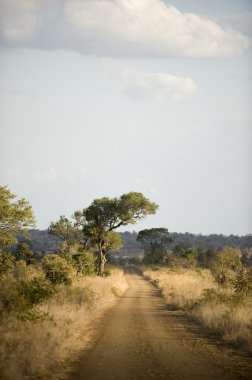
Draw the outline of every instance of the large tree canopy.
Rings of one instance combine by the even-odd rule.
[[[173,241],[167,229],[165,228],[154,228],[150,229],[141,230],[138,234],[137,239],[142,245],[144,249],[144,253],[145,255],[144,259],[147,264],[155,264],[159,263],[163,261],[166,248],[167,244]]]
[[[144,197],[142,193],[134,192],[130,192],[118,198],[110,198],[106,197],[94,200],[89,207],[75,213],[77,224],[82,226],[83,234],[96,244],[99,249],[99,275],[103,274],[104,267],[106,260],[105,256],[108,248],[113,240],[113,246],[119,246],[119,239],[116,239],[115,232],[114,230],[122,226],[125,226],[129,224],[134,224],[139,220],[143,219],[150,214],[155,214],[158,207],[155,203]],[[114,231],[113,235],[110,233]]]
[[[28,227],[35,227],[35,219],[33,213],[32,208],[28,201],[23,198],[15,201],[16,195],[9,190],[7,186],[0,186],[0,248],[7,248],[17,243],[17,235],[23,234],[27,236],[28,232]]]

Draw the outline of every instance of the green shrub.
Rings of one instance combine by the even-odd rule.
[[[27,306],[31,306],[40,302],[45,299],[49,297],[54,293],[54,289],[51,284],[47,280],[42,277],[36,277],[29,281],[21,281],[17,283],[17,289],[20,296],[21,297],[22,297],[26,300]]]
[[[31,264],[34,260],[35,259],[34,254],[34,252],[32,251],[27,243],[19,243],[15,251],[15,256],[17,260],[24,260],[27,264]]]
[[[15,259],[14,261],[14,259],[13,255],[10,253],[5,253],[0,251],[0,275],[4,274],[13,269]]]
[[[19,311],[23,310],[27,307],[27,303],[23,296],[21,298],[17,288],[17,280],[9,273],[8,273],[0,277],[0,316],[3,317],[8,314],[12,311],[15,310]]]
[[[80,254],[77,254],[73,255],[73,259],[75,268],[77,269],[77,273],[84,274],[82,275],[88,276],[93,275],[97,273],[97,260],[95,256],[92,252],[88,251],[85,252]]]
[[[240,258],[241,253],[240,250],[229,247],[225,247],[211,260],[210,268],[212,272],[217,283],[222,286],[225,286],[233,283],[237,274],[242,268],[242,264]]]
[[[51,254],[44,257],[41,262],[43,271],[44,271],[46,278],[53,284],[71,284],[71,278],[72,266],[63,258],[58,255],[54,254]]]
[[[52,286],[49,281],[42,277],[36,277],[29,279],[25,278],[21,279],[15,278],[11,272],[1,277],[0,282],[0,315],[3,316],[7,315],[11,312],[21,312],[31,308],[34,305],[49,297],[53,294],[54,290]]]

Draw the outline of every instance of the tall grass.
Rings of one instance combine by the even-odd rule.
[[[252,350],[252,299],[251,295],[244,296],[236,294],[234,290],[231,286],[225,288],[218,286],[209,270],[205,269],[181,269],[175,270],[162,268],[158,270],[145,269],[144,275],[161,289],[165,301],[170,307],[184,310],[189,317],[192,317],[209,328],[219,332],[224,339],[246,349]]]
[[[116,302],[117,295],[123,293],[128,286],[122,270],[114,269],[112,275],[104,278],[96,277],[74,277],[71,285],[59,285],[57,291],[52,297],[23,313],[19,314],[19,319],[15,316],[5,318],[0,328],[1,339],[0,344],[0,367],[1,379],[5,380],[44,379],[63,379],[79,352],[85,348],[92,338],[99,317]]]

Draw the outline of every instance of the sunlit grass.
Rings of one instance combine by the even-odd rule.
[[[184,310],[187,315],[199,321],[204,325],[222,334],[223,338],[245,348],[252,350],[252,299],[251,295],[243,296],[237,295],[232,287],[223,288],[218,286],[208,269],[199,269],[195,270],[189,269],[172,270],[165,268],[157,270],[146,269],[143,274],[161,289],[165,301],[169,307],[176,308]]]
[[[7,380],[40,379],[60,379],[71,367],[71,363],[88,344],[94,335],[96,324],[102,314],[116,302],[117,294],[123,293],[128,286],[122,270],[114,269],[112,275],[108,277],[75,277],[71,286],[67,285],[61,285],[56,293],[49,299],[40,304],[30,312],[31,318],[25,321],[12,317],[6,318],[0,329],[1,338],[0,347],[0,367],[1,379]],[[32,318],[34,313],[36,318]]]

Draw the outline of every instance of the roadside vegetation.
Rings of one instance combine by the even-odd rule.
[[[54,259],[28,265],[23,260],[12,262],[4,263],[5,271],[1,273],[0,288],[0,367],[1,379],[5,380],[22,379],[53,379],[62,378],[71,369],[71,365],[83,349],[87,346],[95,331],[95,326],[103,312],[109,308],[117,301],[117,297],[127,289],[127,284],[122,270],[115,268],[110,268],[110,276],[105,277],[77,275],[74,267],[68,264],[65,259],[57,260]],[[1,254],[1,267],[3,267],[3,254]]]
[[[7,186],[0,186],[0,358],[0,371],[2,380],[45,379],[63,378],[80,353],[87,345],[94,334],[96,323],[104,311],[111,307],[128,286],[122,269],[111,266],[107,259],[107,251],[119,249],[122,244],[120,236],[115,230],[123,225],[132,224],[155,212],[158,207],[155,203],[151,202],[140,193],[131,192],[118,198],[103,198],[94,200],[90,206],[73,214],[72,221],[61,215],[59,220],[50,224],[48,232],[58,238],[58,244],[53,252],[36,255],[29,243],[29,228],[36,226],[32,208],[28,201],[24,199],[16,200],[16,197]]]
[[[147,278],[161,289],[165,301],[170,309],[182,309],[187,316],[218,333],[227,341],[246,350],[252,351],[252,267],[244,265],[242,261],[242,254],[240,250],[228,247],[207,254],[201,249],[194,247],[183,249],[177,246],[173,252],[163,250],[163,255],[161,260],[153,265],[145,266],[143,273]],[[143,261],[148,264],[154,264],[149,262],[150,250],[148,249]]]
[[[133,224],[156,212],[159,206],[144,197],[141,193],[132,192],[125,194],[118,198],[107,198],[95,199],[90,206],[74,213],[71,220],[63,216],[50,224],[47,237],[56,237],[54,250],[49,252],[34,252],[29,239],[29,229],[36,225],[31,205],[25,199],[15,200],[16,196],[5,186],[0,186],[0,371],[2,380],[49,379],[61,379],[71,369],[71,365],[94,336],[96,323],[102,314],[115,303],[117,299],[128,287],[123,270],[111,265],[110,252],[119,251],[122,246],[121,236],[117,231],[118,227]],[[137,265],[145,265],[144,275],[162,289],[163,295],[169,307],[182,309],[188,316],[221,333],[224,338],[248,349],[252,350],[252,290],[251,247],[246,247],[243,251],[229,247],[218,249],[211,249],[201,244],[193,246],[176,243],[166,228],[153,228],[140,231],[134,238],[144,254],[143,259],[139,256],[131,259],[130,263]]]

